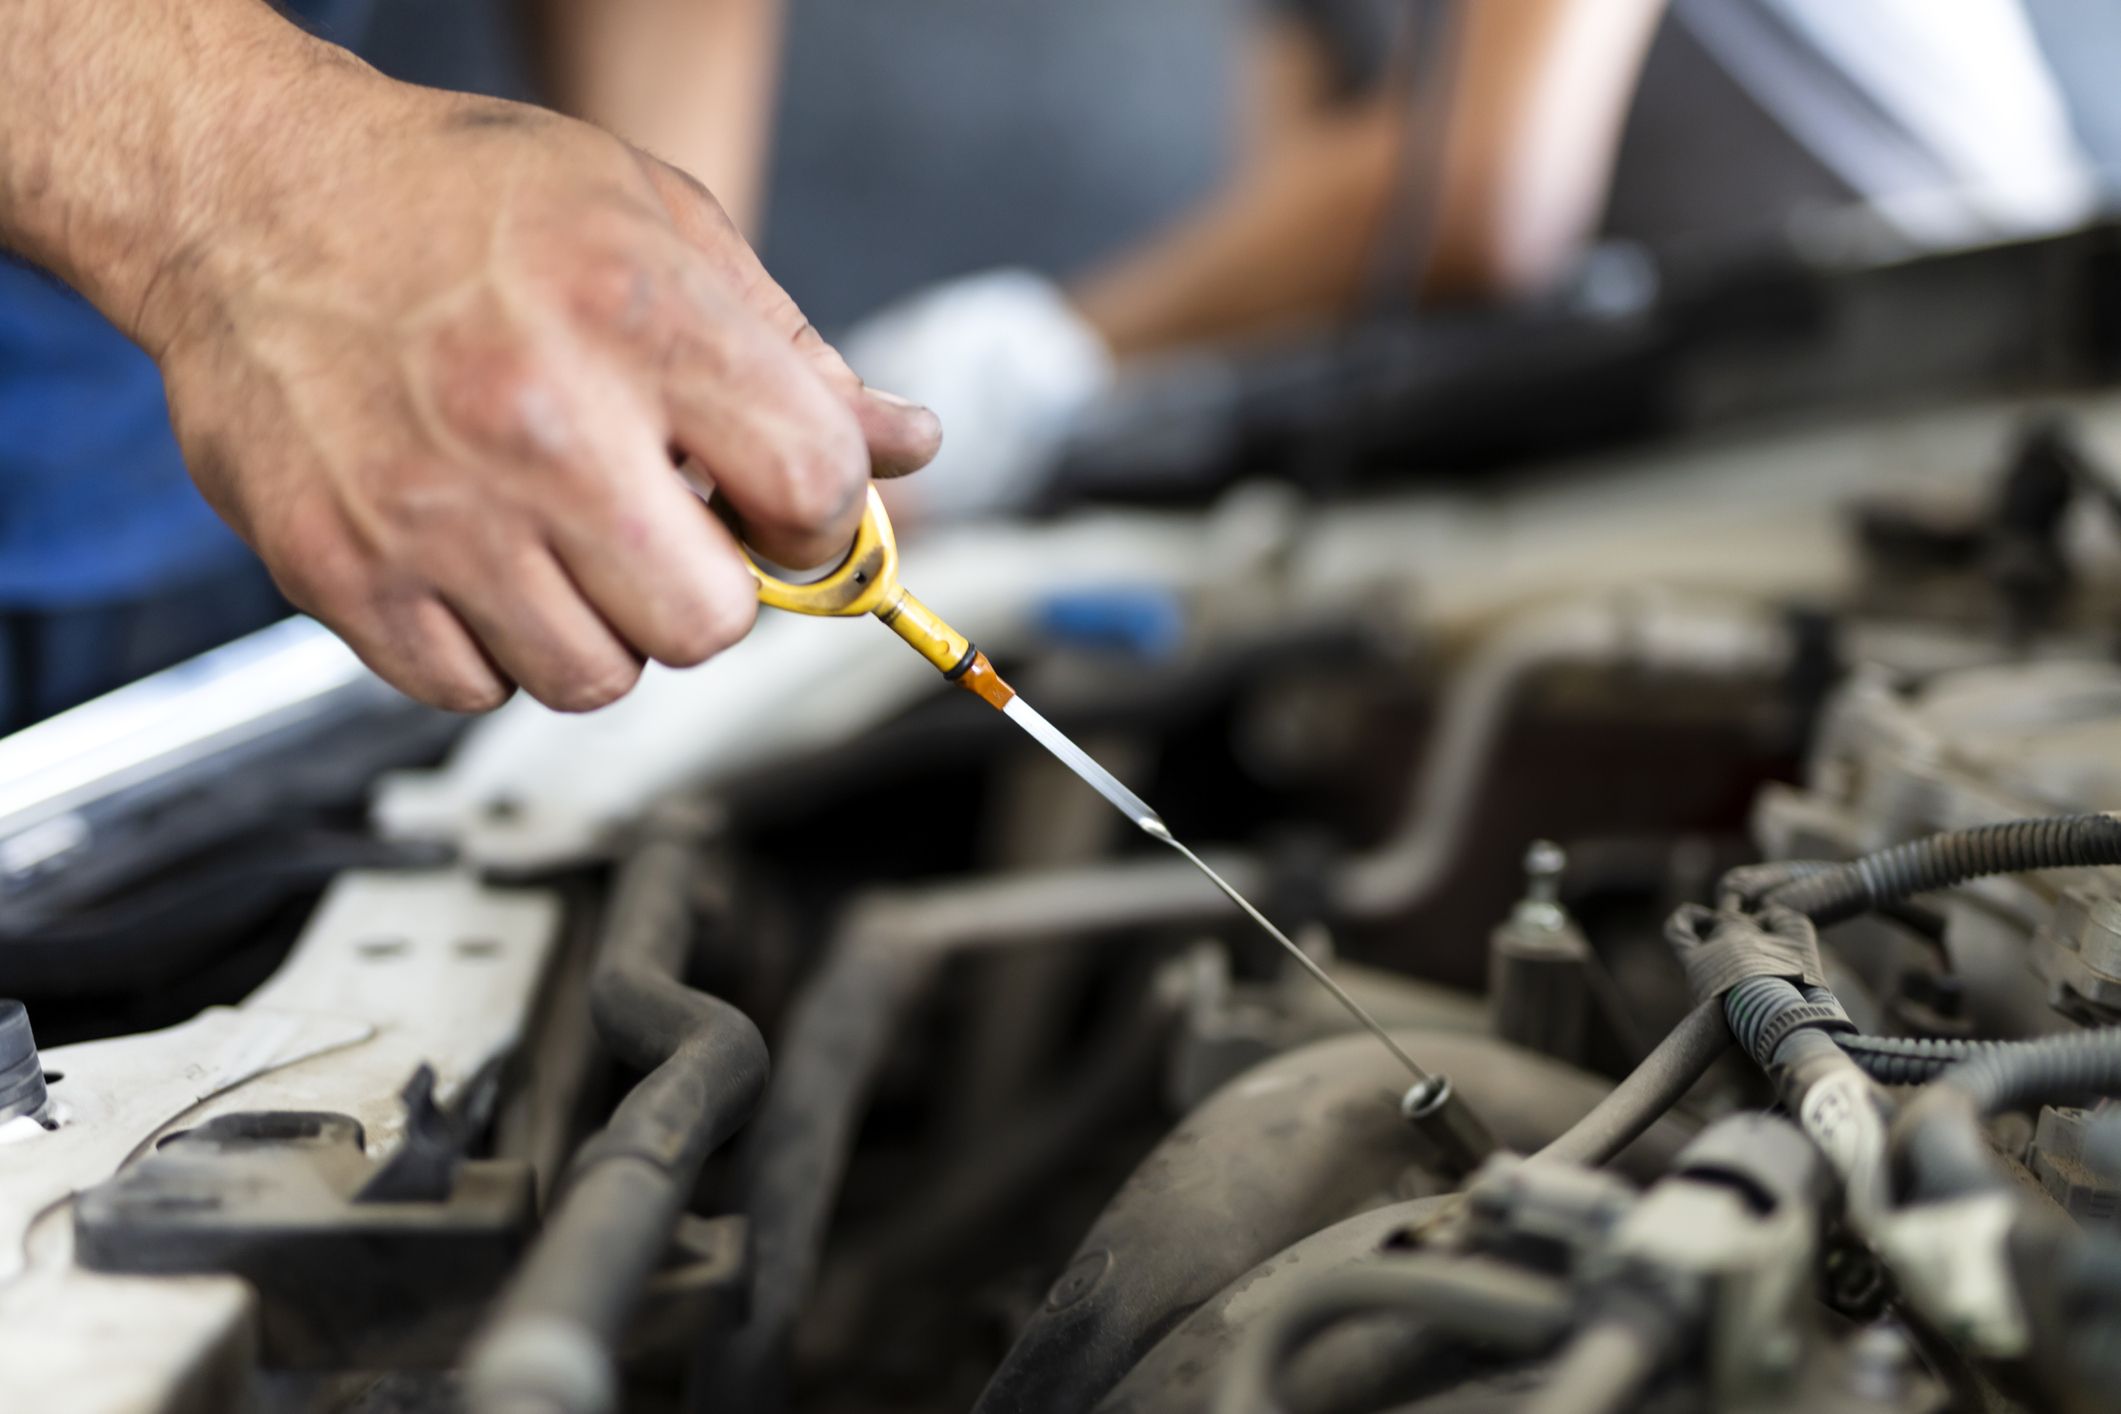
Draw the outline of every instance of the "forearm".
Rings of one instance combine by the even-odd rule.
[[[592,5],[573,0],[546,0],[541,10],[547,83],[556,106],[613,132],[702,180],[743,231],[755,234],[763,214],[764,182],[776,93],[783,5],[780,0],[603,0]]]
[[[1561,274],[1598,219],[1626,110],[1663,0],[1459,0],[1454,68],[1428,266],[1415,273],[1425,293],[1450,297],[1506,297],[1534,292]],[[1080,282],[1073,293],[1085,315],[1121,355],[1284,329],[1341,317],[1358,292],[1389,196],[1406,165],[1406,96],[1389,92],[1318,118],[1276,142],[1203,210]]]
[[[42,265],[83,293],[122,329],[151,347],[159,340],[165,278],[172,268],[201,259],[216,228],[265,204],[262,175],[319,100],[320,73],[358,67],[349,56],[309,38],[257,0],[188,0],[181,5],[142,0],[0,0],[0,243]]]
[[[1435,260],[1426,275],[1432,287],[1449,292],[1507,295],[1535,292],[1562,275],[1601,217],[1625,119],[1664,0],[1462,0],[1462,42],[1447,130]]]
[[[1325,323],[1346,308],[1377,227],[1398,145],[1398,126],[1383,110],[1340,115],[1279,141],[1263,161],[1174,228],[1089,275],[1069,292],[1080,311],[1119,358]]]

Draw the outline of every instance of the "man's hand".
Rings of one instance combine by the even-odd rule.
[[[144,320],[164,367],[176,429],[203,492],[262,555],[289,598],[339,631],[377,671],[417,697],[459,709],[493,707],[515,682],[558,709],[596,708],[629,690],[644,658],[690,666],[738,640],[752,624],[757,592],[729,534],[673,471],[673,454],[691,454],[740,511],[757,548],[784,564],[817,564],[852,537],[870,470],[910,471],[934,452],[933,419],[868,394],[770,279],[704,188],[595,129],[531,109],[393,87],[315,172],[292,184],[262,228],[202,232],[152,295]]]
[[[741,514],[751,541],[773,560],[802,566],[831,558],[853,534],[868,477],[911,471],[933,455],[940,430],[927,412],[865,389],[771,280],[703,187],[600,131],[540,110],[397,85],[290,30],[251,90],[227,98],[248,119],[223,132],[175,133],[155,175],[187,174],[161,229],[128,238],[119,224],[78,223],[83,248],[29,249],[81,285],[159,359],[187,461],[207,497],[259,552],[290,599],[340,632],[376,671],[419,699],[465,711],[496,706],[517,682],[546,704],[575,711],[608,703],[633,685],[643,659],[693,665],[740,638],[753,620],[756,591],[731,537],[677,475],[675,460],[690,455]]]

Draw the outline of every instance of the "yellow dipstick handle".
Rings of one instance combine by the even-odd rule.
[[[877,616],[910,644],[940,671],[955,676],[968,662],[974,650],[970,642],[901,586],[892,601],[874,611]]]
[[[764,571],[746,549],[746,559],[758,584],[762,604],[811,616],[850,617],[873,613],[949,679],[969,689],[1000,709],[1014,694],[972,644],[902,586],[898,579],[898,555],[892,527],[876,488],[872,485],[854,543],[840,564],[821,578],[805,583],[790,583]]]

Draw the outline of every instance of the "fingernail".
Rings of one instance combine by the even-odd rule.
[[[929,411],[926,407],[902,396],[880,389],[871,387],[866,390],[875,398],[891,406],[912,411]]]

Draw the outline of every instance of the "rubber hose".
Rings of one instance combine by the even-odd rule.
[[[1929,1083],[1958,1062],[1992,1048],[2009,1048],[2022,1042],[1947,1038],[1917,1038],[1846,1034],[1834,1037],[1844,1051],[1874,1079],[1883,1084],[1907,1086]]]
[[[1770,860],[1735,867],[1725,872],[1718,882],[1718,895],[1738,907],[1756,908],[1765,896],[1796,881],[1828,872],[1840,866],[1837,862],[1817,860]]]
[[[1771,1025],[1785,1012],[1806,1005],[1806,999],[1790,981],[1775,977],[1751,977],[1738,982],[1723,996],[1723,1009],[1732,1035],[1742,1050],[1764,1069],[1773,1062],[1768,1046]]]
[[[1997,1045],[1982,1049],[1951,1066],[1906,1110],[1902,1129],[1907,1160],[1918,1194],[1928,1198],[1946,1197],[2008,1186],[2010,1180],[2000,1171],[1979,1126],[1991,1116],[2041,1103],[2078,1103],[2088,1097],[2121,1091],[2121,1026]]]
[[[1729,1046],[1732,1035],[1721,1004],[1713,998],[1694,1007],[1634,1069],[1586,1115],[1532,1155],[1532,1161],[1599,1165],[1608,1161],[1647,1130],[1692,1087]]]
[[[1823,926],[1851,918],[1883,904],[1990,875],[2062,868],[2080,868],[2121,864],[2121,819],[2104,813],[2019,820],[1945,832],[1875,851],[1826,871],[1796,878],[1769,891],[1763,901],[1789,906]]]
[[[1276,1383],[1282,1365],[1315,1336],[1337,1323],[1357,1316],[1396,1311],[1419,1317],[1437,1330],[1517,1353],[1530,1354],[1549,1346],[1565,1332],[1573,1308],[1562,1283],[1481,1258],[1414,1257],[1329,1273],[1293,1297],[1234,1356],[1215,1404],[1216,1414],[1277,1414],[1284,1406]]]
[[[1617,1414],[1631,1407],[1662,1365],[1662,1345],[1634,1321],[1611,1319],[1594,1322],[1573,1338],[1550,1368],[1542,1388],[1522,1406],[1520,1414]]]
[[[1785,1042],[1799,1030],[1811,1028],[1840,1032],[1854,1029],[1830,988],[1809,984],[1800,987],[1782,978],[1755,977],[1742,980],[1723,996],[1725,1014],[1735,1040],[1763,1070],[1772,1069]]]
[[[690,1199],[706,1157],[747,1120],[765,1087],[769,1056],[752,1020],[727,1002],[689,987],[681,980],[694,949],[693,900],[703,861],[691,827],[657,819],[620,868],[591,979],[589,1003],[599,1036],[616,1058],[647,1073],[617,1104],[608,1123],[578,1153],[539,1233],[464,1360],[464,1406],[481,1414],[606,1414],[620,1406],[619,1348]]]
[[[2039,1102],[2073,1101],[2088,1095],[2109,1093],[2121,1088],[2121,1026],[1998,1045],[1967,1057],[1944,1074],[1939,1082],[1966,1093],[1982,1118]]]

